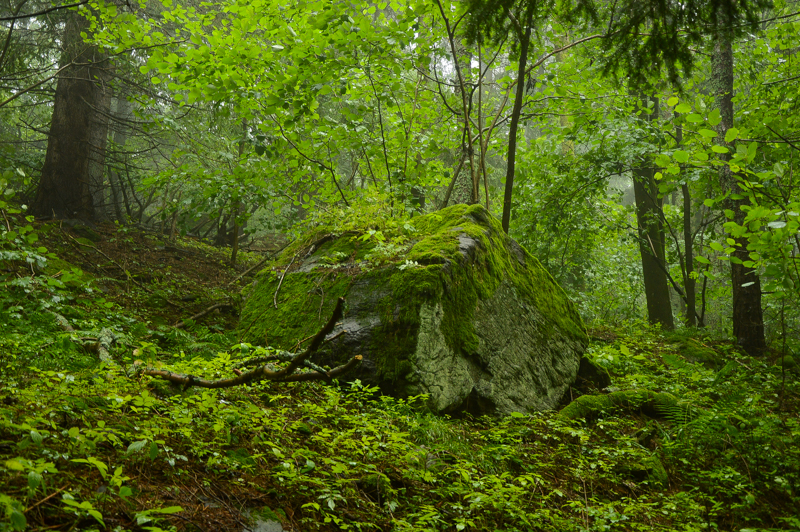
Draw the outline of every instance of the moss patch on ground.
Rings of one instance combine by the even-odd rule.
[[[573,420],[578,419],[592,420],[601,417],[604,413],[617,415],[620,411],[633,413],[640,412],[651,417],[662,417],[673,411],[679,406],[676,398],[671,394],[646,390],[623,390],[604,395],[584,395],[573,401],[558,413],[560,418]]]

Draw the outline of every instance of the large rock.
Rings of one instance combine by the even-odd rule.
[[[430,407],[437,412],[484,414],[553,409],[575,378],[588,340],[579,317],[566,295],[535,258],[503,232],[499,222],[480,206],[458,205],[411,220],[412,229],[398,230],[398,236],[352,232],[336,236],[319,232],[289,250],[259,277],[243,311],[240,328],[241,341],[268,345],[293,351],[325,323],[339,295],[347,299],[347,313],[332,335],[347,331],[327,345],[318,363],[338,366],[357,353],[363,355],[363,363],[348,378],[379,386],[383,393],[401,397],[428,393]]]

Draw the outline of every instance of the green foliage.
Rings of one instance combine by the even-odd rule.
[[[594,343],[593,355],[612,372],[614,386],[628,389],[604,397],[682,397],[683,404],[671,399],[650,411],[638,402],[635,409],[600,408],[579,422],[566,422],[568,411],[592,398],[585,395],[559,414],[514,415],[501,419],[451,419],[433,416],[418,408],[425,398],[390,399],[356,383],[341,388],[262,383],[242,389],[174,391],[169,395],[153,394],[152,381],[134,382],[118,368],[103,368],[103,379],[84,373],[35,372],[23,388],[3,387],[5,420],[0,430],[4,440],[14,442],[1,486],[8,514],[68,483],[74,487],[48,510],[52,519],[106,521],[130,500],[140,526],[183,510],[162,499],[143,507],[137,494],[137,470],[161,467],[168,482],[180,482],[200,469],[210,482],[263,491],[276,506],[294,508],[294,519],[308,530],[358,529],[439,530],[525,529],[600,530],[623,525],[632,529],[667,530],[708,526],[788,530],[797,500],[799,427],[789,412],[775,409],[779,375],[761,361],[732,354],[732,365],[719,372],[681,358],[680,352],[653,331],[634,329],[611,344]],[[171,370],[212,377],[225,373],[235,359],[230,352],[212,358],[176,356],[168,363]],[[81,478],[101,477],[110,489],[102,494],[81,487]],[[48,483],[31,488],[31,473],[39,470]],[[101,400],[76,410],[74,400],[94,397]],[[671,390],[667,393],[647,391],[642,386]],[[790,391],[796,403],[796,383]]]

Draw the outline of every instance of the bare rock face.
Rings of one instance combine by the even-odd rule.
[[[347,298],[347,312],[331,336],[344,332],[328,344],[318,364],[339,365],[360,353],[364,362],[348,378],[379,386],[383,393],[399,397],[427,394],[429,407],[440,413],[502,414],[555,408],[576,376],[588,340],[579,317],[568,297],[534,257],[503,232],[499,222],[482,206],[458,205],[415,219],[393,238],[367,238],[363,232],[332,235],[319,232],[287,252],[259,277],[243,311],[240,328],[241,340],[291,350],[323,325],[339,296]],[[278,308],[273,308],[276,290],[283,272],[287,272],[277,296]]]

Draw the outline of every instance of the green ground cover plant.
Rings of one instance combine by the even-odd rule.
[[[243,529],[253,512],[268,511],[289,530],[754,530],[798,530],[796,509],[800,503],[800,422],[798,418],[797,365],[778,358],[744,356],[727,342],[692,331],[668,334],[641,324],[591,331],[593,340],[587,357],[612,377],[608,389],[572,388],[571,405],[559,412],[514,415],[503,418],[437,417],[425,411],[423,398],[391,399],[357,383],[258,383],[227,389],[185,389],[135,373],[133,361],[209,379],[224,377],[251,349],[228,333],[215,333],[211,322],[170,330],[127,318],[123,299],[106,307],[93,300],[74,305],[70,320],[81,335],[66,335],[51,314],[28,312],[4,327],[0,399],[0,508],[4,516],[0,530],[46,529],[102,530]],[[101,327],[117,330],[119,338],[105,363],[78,336],[98,334]],[[78,302],[92,284],[84,280],[71,290]],[[3,284],[4,298],[20,297],[13,286]],[[578,416],[569,413],[588,404]]]

